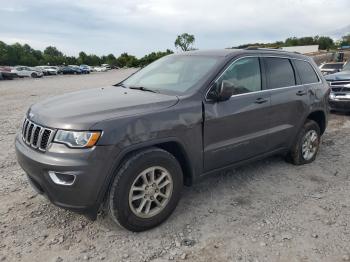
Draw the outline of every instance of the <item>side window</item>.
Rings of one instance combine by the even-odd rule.
[[[261,76],[259,58],[255,57],[251,57],[247,58],[242,58],[230,65],[223,75],[218,79],[217,84],[220,85],[223,80],[229,81],[234,85],[235,89],[234,94],[239,94],[252,92],[261,90]]]
[[[306,84],[315,83],[319,82],[319,79],[315,71],[311,65],[311,64],[305,61],[299,60],[294,60],[296,67],[301,79],[302,83],[302,84]]]
[[[267,73],[268,83],[268,89],[272,89],[292,86],[296,85],[295,74],[293,68],[289,59],[283,58],[269,58],[269,57],[264,59],[267,67],[268,75]]]

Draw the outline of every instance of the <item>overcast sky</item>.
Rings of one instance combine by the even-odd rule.
[[[350,25],[350,0],[173,0],[64,0],[60,1],[52,0],[0,0],[0,40],[9,43],[17,42],[30,44],[33,48],[42,49],[49,45],[54,45],[66,54],[71,55],[77,55],[79,51],[101,55],[111,53],[118,55],[124,51],[139,57],[153,51],[169,49],[175,50],[174,41],[177,35],[184,32],[194,34],[196,38],[195,47],[201,49],[223,48],[251,42],[261,42],[283,40],[290,36],[304,36],[322,34]]]

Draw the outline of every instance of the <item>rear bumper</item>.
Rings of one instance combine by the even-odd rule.
[[[31,148],[25,144],[20,136],[17,136],[15,142],[16,153],[18,162],[23,169],[27,174],[31,184],[37,192],[44,195],[54,204],[60,207],[84,214],[93,219],[96,218],[97,213],[101,203],[101,194],[104,194],[103,190],[103,186],[110,171],[109,163],[111,146],[97,146],[91,149],[70,149],[64,145],[58,144],[52,144],[45,153],[39,152]],[[55,183],[50,177],[49,173],[50,171],[63,173],[74,174],[76,177],[72,185],[60,185]]]

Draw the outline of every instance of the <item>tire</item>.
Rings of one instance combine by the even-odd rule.
[[[37,78],[38,77],[37,74],[33,73],[31,75],[32,78]]]
[[[117,171],[109,192],[107,207],[111,218],[114,222],[131,231],[138,232],[147,230],[157,226],[163,222],[169,217],[176,207],[180,198],[183,185],[183,177],[182,170],[178,162],[174,156],[166,151],[158,148],[150,148],[146,150],[136,152],[124,161]],[[145,174],[147,181],[151,180],[150,175],[153,171],[155,169],[154,174],[155,180],[149,184],[143,183],[144,181],[142,174]],[[155,181],[160,187],[165,181],[170,181],[167,185],[159,189],[154,189]],[[133,191],[131,188],[144,188],[140,193],[135,194],[138,190]],[[143,196],[139,199],[131,201],[131,197],[138,197],[139,194]],[[168,194],[168,198],[161,197],[160,194],[164,195]],[[141,213],[137,213],[137,209],[141,207]],[[166,177],[160,181],[162,175]],[[148,186],[150,191],[145,191]],[[142,205],[143,200],[146,204]],[[156,199],[159,205],[156,205]],[[136,183],[143,182],[140,184]]]
[[[292,147],[290,151],[287,156],[287,161],[295,165],[301,165],[310,163],[314,161],[317,155],[319,149],[320,143],[321,133],[319,125],[315,121],[311,120],[307,120],[297,136],[296,141]],[[314,141],[310,143],[311,150],[310,148],[310,154],[307,154],[307,150],[303,150],[303,144],[306,143],[306,136],[310,136],[316,137]],[[309,148],[307,145],[305,148]]]

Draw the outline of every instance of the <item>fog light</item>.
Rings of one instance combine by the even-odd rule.
[[[59,172],[49,171],[49,175],[51,179],[54,183],[59,185],[70,186],[74,184],[76,177],[76,176],[74,173],[70,172]]]

